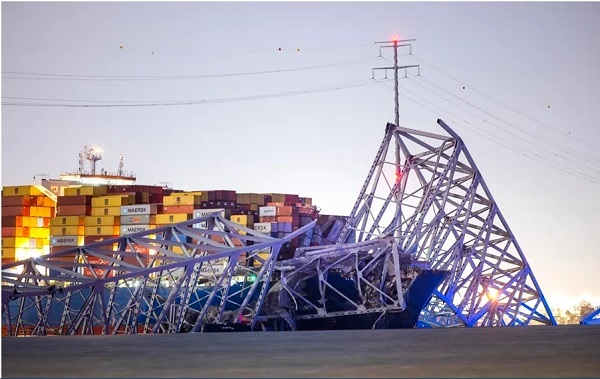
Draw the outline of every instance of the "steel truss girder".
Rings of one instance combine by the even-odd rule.
[[[373,313],[396,312],[404,310],[406,306],[404,294],[419,273],[411,269],[408,261],[402,269],[401,257],[392,237],[383,237],[357,243],[341,244],[319,247],[301,248],[297,249],[294,258],[277,263],[276,269],[281,272],[281,284],[286,291],[291,294],[297,310],[299,302],[313,311],[303,315],[295,315],[294,319],[328,318],[343,315]],[[358,292],[358,300],[349,298],[329,283],[327,279],[329,273],[335,273],[354,282],[354,286]],[[327,309],[325,299],[328,293],[335,293],[346,300],[353,308],[343,311],[332,311]],[[320,297],[318,305],[312,302],[302,294],[302,288],[305,284],[305,280],[316,276]],[[294,308],[293,304],[280,301],[277,306]]]
[[[368,241],[380,237],[394,236],[398,252],[410,254],[413,259],[427,262],[429,268],[450,271],[450,276],[442,283],[421,315],[420,320],[424,325],[441,326],[488,326],[542,324],[557,324],[523,253],[462,139],[441,120],[437,121],[447,135],[419,131],[388,124],[381,144],[350,215],[337,242],[339,243]],[[396,145],[403,156],[403,162],[398,170],[394,170],[395,158],[391,152]],[[350,235],[356,235],[356,241],[350,241]]]
[[[285,319],[293,330],[295,321],[372,313],[401,312],[405,307],[404,294],[419,273],[415,266],[451,273],[438,288],[421,314],[421,325],[440,326],[489,326],[541,324],[555,324],[554,318],[521,250],[462,140],[442,120],[437,121],[448,135],[417,131],[388,124],[381,144],[357,200],[336,244],[298,249],[293,259],[278,261],[279,252],[283,244],[311,229],[315,222],[303,227],[282,239],[273,238],[227,220],[217,213],[185,222],[125,236],[2,266],[2,319],[5,335],[168,333],[183,331],[201,331],[207,326],[226,322],[245,323],[253,330],[260,323],[273,318]],[[350,299],[327,281],[332,272],[354,281],[358,297]],[[325,298],[331,293],[344,299],[350,308],[343,311],[327,309]],[[302,292],[303,283],[316,277],[319,296],[318,301],[311,301]],[[396,145],[405,162],[399,167],[388,156]],[[294,314],[300,307],[310,310],[302,314]]]
[[[172,225],[133,234],[27,260],[4,265],[2,273],[2,311],[4,335],[88,334],[117,334],[161,332],[179,332],[186,325],[191,326],[193,331],[199,331],[207,324],[223,323],[229,320],[244,321],[254,327],[269,285],[281,246],[315,226],[315,221],[280,239],[270,237],[230,221],[217,213]],[[270,253],[265,260],[257,255],[263,252]],[[251,264],[255,258],[263,264],[257,267]],[[200,223],[206,223],[206,228],[199,228]]]

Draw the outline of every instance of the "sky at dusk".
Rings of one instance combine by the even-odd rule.
[[[138,184],[165,184],[181,190],[231,189],[240,192],[292,193],[312,198],[324,214],[349,214],[383,137],[386,123],[394,121],[393,73],[372,69],[393,65],[393,50],[374,44],[394,37],[417,40],[399,50],[399,65],[420,65],[400,73],[400,126],[443,134],[436,121],[440,117],[462,137],[521,247],[551,307],[570,306],[583,297],[600,307],[600,132],[595,115],[600,98],[600,26],[600,3],[356,2],[221,2],[93,2],[38,3],[2,2],[2,186],[29,184],[39,173],[55,177],[78,168],[78,155],[85,145],[99,145],[105,152],[97,167],[116,172],[120,153],[124,156],[125,169],[135,171]]]

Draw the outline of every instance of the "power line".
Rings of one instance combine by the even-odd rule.
[[[598,167],[598,164],[588,161],[594,158],[581,157],[559,146],[546,141],[540,136],[529,132],[511,123],[506,121],[471,103],[445,90],[429,80],[422,78],[425,82],[429,83],[439,89],[460,100],[474,108],[504,123],[533,138],[536,142],[532,142],[525,139],[522,140],[531,145],[547,151],[554,155],[576,164],[581,164],[573,160],[536,143],[537,141],[543,142],[552,147],[570,155],[579,158],[590,165]],[[441,98],[451,104],[482,120],[486,123],[502,131],[518,138],[519,136],[492,123],[485,119],[454,103],[428,88],[413,80],[412,82],[418,85],[422,88]],[[599,174],[600,172],[596,169],[587,167],[591,170]]]
[[[477,128],[477,126],[471,123],[435,104],[407,89],[403,87],[403,90],[416,97],[430,104],[451,116],[461,120],[460,124],[472,132],[503,147],[527,158],[534,160],[547,166],[568,174],[596,184],[600,184],[600,180],[592,176],[570,169],[570,168],[555,162],[550,163],[539,155],[533,152],[523,149],[523,151],[517,150],[510,146],[510,142],[503,139],[503,138],[493,134],[485,130],[482,131],[494,138],[491,138],[479,132],[478,129],[473,129],[467,126],[467,124]],[[407,99],[436,114],[439,112],[419,102],[407,95]],[[389,89],[393,90],[389,83],[385,82],[383,84]],[[499,140],[508,143],[503,145]],[[451,120],[458,124],[460,123],[455,120]],[[531,156],[523,152],[524,151],[534,156]]]
[[[232,102],[275,98],[307,94],[321,92],[333,91],[370,85],[379,83],[384,80],[367,79],[363,80],[307,89],[248,96],[246,96],[212,99],[189,100],[169,101],[129,101],[125,100],[117,101],[69,99],[18,98],[12,97],[3,97],[3,99],[12,99],[42,101],[63,102],[81,102],[85,104],[54,103],[38,103],[16,102],[3,102],[2,105],[11,106],[52,107],[79,107],[92,108],[125,107],[175,106],[176,105],[195,105]],[[99,103],[108,103],[106,104],[97,104]]]
[[[564,136],[572,139],[576,141],[584,144],[592,148],[596,149],[600,149],[598,146],[593,145],[586,141],[579,139],[574,136],[564,132],[545,123],[535,119],[512,107],[503,103],[480,91],[463,81],[459,80],[453,76],[445,72],[432,64],[417,56],[413,54],[414,57],[429,66],[460,84],[467,84],[470,90],[472,90],[482,96],[483,96],[496,103],[503,106],[520,115],[549,129]]]
[[[293,68],[247,72],[233,73],[210,74],[188,75],[172,75],[150,76],[128,75],[90,75],[38,73],[30,72],[2,71],[2,75],[23,75],[19,77],[9,76],[3,77],[3,79],[30,80],[49,80],[72,81],[137,81],[160,80],[176,80],[199,79],[241,76],[245,76],[271,74],[289,72],[321,69],[355,64],[372,61],[380,59],[378,55],[377,57],[364,58],[360,59],[308,66]]]

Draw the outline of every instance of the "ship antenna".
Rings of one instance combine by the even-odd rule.
[[[117,171],[118,176],[123,176],[124,160],[124,158],[122,154],[120,154],[119,159],[118,173]]]

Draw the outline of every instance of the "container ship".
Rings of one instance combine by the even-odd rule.
[[[347,219],[345,216],[321,214],[319,207],[313,204],[312,198],[288,193],[239,193],[232,189],[186,191],[155,185],[137,185],[134,173],[124,173],[122,155],[117,173],[109,173],[104,170],[96,171],[96,162],[101,159],[101,150],[87,146],[79,154],[79,170],[61,175],[59,179],[42,179],[41,185],[4,186],[2,193],[2,261],[3,265],[102,241],[121,236],[188,221],[216,212],[228,220],[272,237],[283,238],[314,221],[315,225],[311,232],[292,239],[282,247],[277,260],[284,261],[293,259],[296,249],[335,244]],[[405,293],[406,307],[402,312],[386,315],[386,328],[415,328],[419,314],[430,298],[434,290],[444,279],[444,273],[422,270]],[[369,329],[378,323],[377,314],[347,315],[323,319],[310,317],[310,310],[297,309],[296,315],[303,316],[294,323],[293,329],[302,330],[346,329]],[[358,298],[359,292],[355,282],[344,279],[343,275],[331,275],[328,281],[337,290],[324,299],[329,309],[342,312],[348,308],[347,302]],[[308,278],[305,291],[307,300],[319,302],[316,277],[313,284]],[[204,331],[221,331],[224,325],[212,325]],[[90,263],[103,264],[101,257],[88,257]],[[259,268],[262,260],[258,259],[248,263]],[[273,327],[280,330],[293,327],[281,324]],[[91,277],[96,276],[87,269],[81,274]],[[91,170],[85,171],[85,161],[91,162]],[[151,254],[150,250],[141,248],[138,253]],[[194,324],[193,315],[189,314],[188,325]],[[58,273],[46,272],[40,274],[51,275]],[[183,253],[174,247],[174,253]],[[206,305],[198,302],[198,308]],[[214,303],[222,301],[216,297]],[[38,315],[31,313],[32,319]]]

